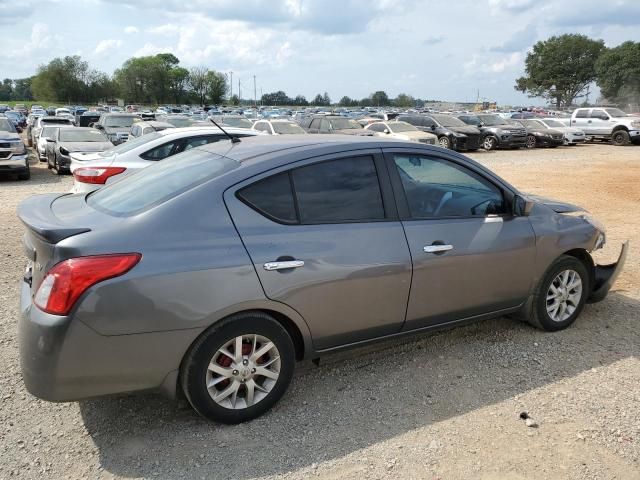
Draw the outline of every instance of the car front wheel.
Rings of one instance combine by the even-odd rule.
[[[488,151],[490,151],[496,149],[497,145],[497,141],[495,137],[491,136],[487,136],[483,141],[483,148]]]
[[[438,140],[440,147],[447,149],[450,149],[451,147],[451,142],[448,137],[444,136],[443,136],[438,139]]]
[[[572,256],[563,255],[551,265],[540,282],[534,295],[533,311],[530,320],[533,325],[547,331],[557,331],[566,328],[572,324],[580,314],[590,291],[590,277],[584,263]]]
[[[269,410],[284,394],[292,378],[295,360],[295,350],[291,338],[283,326],[270,316],[260,312],[235,315],[225,320],[202,335],[192,347],[183,362],[181,373],[182,387],[187,398],[195,410],[201,415],[216,422],[234,424],[250,420]]]
[[[628,132],[623,130],[619,130],[619,131],[614,132],[612,136],[612,141],[615,146],[624,146],[628,144],[630,140],[630,137]]]
[[[535,136],[531,135],[528,135],[526,139],[526,147],[531,149],[536,147],[536,140]]]

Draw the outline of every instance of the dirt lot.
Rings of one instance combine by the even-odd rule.
[[[16,204],[30,194],[69,190],[70,177],[56,178],[40,166],[33,169],[32,181],[0,180],[0,223],[3,259],[0,282],[0,478],[309,478],[541,479],[640,479],[640,147],[617,148],[600,144],[551,150],[480,152],[473,156],[525,191],[566,200],[584,206],[608,226],[608,245],[597,259],[614,260],[623,239],[632,241],[627,266],[611,295],[602,303],[588,306],[574,327],[552,335],[505,318],[328,358],[320,367],[306,366],[298,372],[286,397],[268,415],[247,424],[231,427],[207,423],[191,412],[157,396],[120,397],[65,404],[44,403],[28,395],[21,382],[16,337],[18,286],[24,262],[20,247],[21,227],[15,216]],[[529,429],[517,414],[526,410],[540,425]]]

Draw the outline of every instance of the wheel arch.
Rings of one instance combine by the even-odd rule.
[[[583,263],[587,269],[589,273],[589,285],[592,289],[594,284],[595,278],[595,264],[590,254],[587,250],[581,248],[577,248],[564,252],[563,255],[571,256],[577,259]]]
[[[612,134],[619,131],[625,131],[628,133],[629,130],[627,126],[625,125],[616,125],[612,130]]]

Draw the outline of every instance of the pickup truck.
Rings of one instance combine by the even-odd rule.
[[[594,139],[610,141],[617,146],[623,146],[632,142],[635,144],[640,144],[640,117],[636,116],[631,116],[619,109],[615,108],[577,108],[573,113],[569,122],[569,126],[578,128],[584,131],[588,141]]]

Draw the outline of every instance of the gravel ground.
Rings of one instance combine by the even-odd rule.
[[[546,479],[640,479],[640,247],[640,147],[585,146],[552,150],[480,152],[472,156],[524,190],[582,204],[609,227],[609,243],[598,259],[614,260],[621,240],[632,240],[627,267],[610,296],[602,303],[588,306],[576,324],[566,331],[548,335],[505,317],[454,330],[335,355],[324,360],[320,367],[300,367],[286,396],[270,413],[248,424],[227,427],[205,422],[189,409],[153,395],[112,398],[64,404],[43,403],[28,394],[21,383],[16,337],[19,282],[24,263],[20,245],[22,228],[14,213],[18,203],[30,194],[69,190],[71,177],[55,177],[39,164],[28,182],[0,178],[0,227],[3,259],[0,282],[0,478],[307,478]],[[538,427],[527,427],[518,415],[525,411],[533,418]]]

